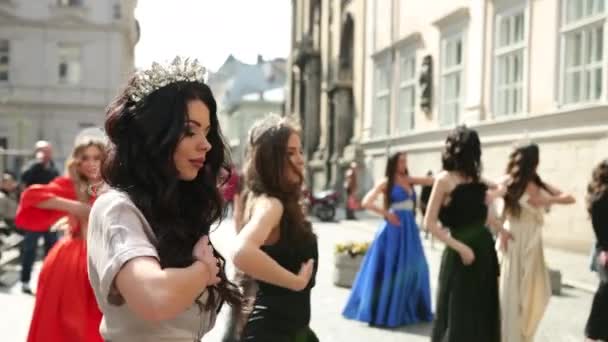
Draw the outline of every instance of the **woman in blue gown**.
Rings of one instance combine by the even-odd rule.
[[[431,177],[417,178],[408,176],[406,153],[396,153],[388,159],[385,174],[386,178],[372,189],[363,199],[362,204],[364,208],[382,215],[385,219],[377,233],[365,256],[360,269],[355,279],[351,293],[343,313],[346,318],[362,321],[374,326],[392,327],[432,321],[433,317],[431,306],[430,286],[428,264],[421,243],[418,226],[415,221],[415,208],[416,196],[412,185],[432,185],[433,181]],[[384,194],[384,207],[374,205],[379,194]]]

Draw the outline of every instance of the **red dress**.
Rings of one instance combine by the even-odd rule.
[[[51,342],[103,342],[99,330],[102,314],[98,306],[88,279],[85,237],[81,236],[80,228],[77,220],[72,217],[69,221],[69,234],[56,243],[44,260],[39,277],[36,295],[36,300],[27,342],[36,342],[40,341]],[[22,196],[17,215],[16,220],[29,223],[28,227],[44,226],[48,228],[61,217],[66,216],[65,212],[35,208],[35,205],[53,197],[59,197],[76,200],[76,195],[73,182],[67,177],[60,177],[46,185],[34,185],[25,190]]]

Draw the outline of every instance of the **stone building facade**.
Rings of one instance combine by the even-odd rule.
[[[350,13],[355,24],[354,37],[355,59],[352,84],[354,109],[349,120],[353,133],[346,151],[358,151],[353,156],[363,164],[365,190],[383,175],[388,152],[407,151],[410,172],[417,175],[440,170],[440,154],[447,131],[463,123],[479,131],[483,145],[484,176],[491,179],[502,176],[514,142],[523,138],[535,141],[541,148],[540,175],[548,182],[576,195],[577,205],[554,208],[546,219],[545,239],[548,244],[578,251],[588,251],[593,242],[593,235],[583,201],[593,166],[608,155],[608,47],[607,34],[608,6],[603,0],[435,0],[431,3],[413,0],[354,0],[350,1],[320,1],[322,9],[333,3],[356,9]],[[314,39],[308,44],[301,32],[317,32],[305,23],[315,23],[310,7],[294,1],[294,42],[291,96],[297,105],[299,94],[309,95],[298,87],[310,79],[305,68],[302,80],[296,57],[304,45],[308,49],[310,58],[335,53],[333,47],[341,45],[341,35],[331,47],[321,45],[315,51]],[[308,139],[307,147],[326,146],[315,142],[329,140],[329,120],[320,119],[320,139]],[[305,122],[316,113],[311,108],[303,113],[301,107],[291,104],[292,113],[303,116]],[[331,92],[321,84],[320,104]],[[308,124],[305,135],[317,138],[307,130],[317,126]],[[330,26],[321,26],[322,37],[334,34],[322,30]],[[327,70],[320,66],[321,83]],[[315,155],[311,155],[311,170],[315,167]],[[304,100],[305,105],[316,103]],[[323,108],[317,112],[323,117]]]
[[[342,187],[344,167],[357,158],[361,151],[357,147],[357,134],[361,131],[357,126],[362,120],[364,91],[363,68],[357,67],[363,65],[365,57],[362,41],[356,38],[363,35],[365,27],[360,14],[364,12],[364,1],[332,1],[311,0],[311,1],[292,1],[292,49],[288,62],[287,82],[286,113],[299,118],[304,132],[303,140],[306,157],[309,162],[307,178],[316,190]]]
[[[73,140],[77,133],[84,128],[101,125],[104,119],[105,109],[134,68],[134,48],[139,38],[139,26],[134,16],[137,0],[94,1],[90,0],[0,0],[0,147],[12,150],[30,150],[37,139],[49,140],[55,147],[56,160],[60,167],[73,146]],[[8,170],[18,169],[18,161],[7,158]]]

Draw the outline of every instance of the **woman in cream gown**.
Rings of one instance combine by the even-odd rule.
[[[500,288],[502,335],[502,342],[534,342],[534,336],[545,311],[551,295],[551,287],[548,269],[545,262],[542,240],[542,231],[545,211],[553,204],[574,204],[574,198],[543,182],[536,172],[539,161],[539,150],[536,144],[529,144],[516,148],[511,154],[507,168],[504,216],[506,220],[505,227],[511,234],[511,239],[500,237],[500,247],[502,254]]]

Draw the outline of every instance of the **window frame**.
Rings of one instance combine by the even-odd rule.
[[[416,110],[418,102],[418,81],[417,54],[417,50],[414,44],[409,44],[400,47],[398,50],[398,73],[399,81],[397,85],[397,109],[395,113],[396,118],[395,123],[395,129],[397,133],[406,133],[414,131],[416,127],[416,122],[415,118],[417,110]],[[405,100],[402,95],[406,89],[411,89],[413,92],[413,100],[409,112],[410,118],[409,123],[406,128],[402,125],[404,117],[404,109],[403,104]],[[404,72],[403,68],[405,64],[403,59],[409,59],[412,61],[413,69],[410,78],[404,79]]]
[[[57,67],[57,75],[58,83],[64,85],[77,85],[81,84],[83,78],[82,73],[83,68],[82,57],[83,50],[82,46],[78,44],[64,43],[59,43],[57,47],[57,56],[58,60]],[[64,61],[67,66],[67,72],[65,76],[61,76],[61,66]],[[77,54],[70,55],[70,53],[63,53],[68,49],[77,49]],[[76,71],[72,71],[77,64],[77,79],[76,76],[70,76]]]
[[[390,121],[391,117],[392,85],[392,69],[393,61],[392,54],[387,52],[374,59],[373,73],[374,77],[373,81],[372,124],[372,136],[383,137],[389,136],[391,123]],[[379,73],[383,67],[387,77],[385,78],[386,86],[385,88],[380,89],[380,75]],[[379,100],[386,99],[386,113],[380,113]],[[382,117],[384,118],[384,122],[378,119]]]
[[[0,50],[0,58],[4,56],[6,57],[6,63],[0,63],[0,73],[6,73],[6,79],[1,79],[0,77],[0,83],[7,83],[10,81],[10,77],[11,55],[11,41],[8,39],[0,39],[0,44],[1,46],[4,42],[6,45],[6,51]]]
[[[603,0],[603,12],[599,12],[568,21],[568,10],[569,6],[573,0],[562,0],[561,5],[559,38],[560,46],[559,57],[560,55],[558,103],[562,106],[579,106],[606,102],[607,98],[606,92],[608,89],[608,40],[606,31],[608,27],[608,17],[607,2]],[[601,49],[602,57],[599,61],[588,61],[587,50],[587,37],[589,33],[593,33],[595,29],[601,27],[602,31]],[[575,66],[568,66],[567,44],[570,38],[579,33],[581,34],[580,64]],[[567,93],[572,86],[567,82],[569,75],[579,73],[579,79],[580,93],[578,95],[578,99],[574,99],[574,93]],[[601,87],[598,98],[591,96],[595,84],[593,75],[598,68],[601,68],[601,74],[602,79],[600,82]],[[574,0],[583,2],[583,8],[587,1],[599,1],[597,0]],[[589,84],[589,89],[586,88],[585,84]]]
[[[468,29],[465,23],[452,26],[441,32],[440,45],[439,76],[439,112],[438,119],[440,127],[447,127],[457,125],[462,118],[464,106],[466,85],[466,70],[467,48],[467,33]],[[460,64],[451,66],[446,69],[447,47],[450,42],[461,39],[461,59]],[[446,79],[454,75],[459,75],[459,93],[457,99],[446,99]],[[446,106],[457,104],[458,109],[451,121],[446,121]]]
[[[525,114],[528,110],[529,68],[529,49],[530,37],[529,30],[530,26],[529,5],[529,1],[523,1],[518,4],[505,8],[500,8],[495,11],[494,20],[494,43],[492,55],[493,71],[492,94],[492,112],[494,118],[512,117]],[[523,14],[522,26],[522,40],[505,46],[501,46],[502,20],[510,20],[513,24],[515,16]],[[512,81],[506,84],[499,84],[502,74],[501,61],[509,57],[512,63],[514,56],[521,55],[520,63],[521,79],[518,83]],[[520,108],[507,108],[502,108],[500,92],[513,94],[519,90],[520,94]],[[512,73],[509,77],[514,76]],[[513,26],[510,30],[514,30]]]

